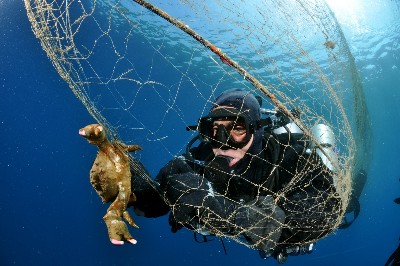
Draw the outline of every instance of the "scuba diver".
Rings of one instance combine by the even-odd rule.
[[[327,149],[321,152],[289,118],[279,111],[269,111],[261,108],[261,99],[248,92],[238,89],[224,91],[216,100],[207,116],[200,118],[197,125],[188,127],[188,130],[196,130],[199,134],[188,144],[186,153],[173,159],[160,170],[152,185],[145,182],[132,170],[132,187],[137,199],[133,204],[136,214],[148,217],[158,217],[170,212],[169,223],[173,233],[184,227],[204,236],[211,235],[244,239],[249,245],[257,250],[262,258],[274,257],[279,263],[284,263],[289,255],[297,255],[310,253],[316,240],[332,232],[341,208],[341,201],[336,191],[332,173],[333,165],[325,155],[338,156],[332,151],[334,146],[334,134],[330,128],[322,124],[316,125],[310,132]],[[293,115],[300,117],[300,113],[294,109]],[[261,112],[269,114],[263,119]],[[198,146],[192,147],[196,142],[200,142]]]

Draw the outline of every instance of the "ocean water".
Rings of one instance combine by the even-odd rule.
[[[227,256],[219,239],[204,243],[196,243],[188,230],[182,230],[175,234],[170,232],[167,217],[152,219],[135,218],[141,230],[130,230],[139,243],[135,246],[127,245],[117,248],[108,242],[106,229],[101,219],[107,207],[101,204],[98,197],[88,182],[88,172],[96,151],[78,136],[77,130],[92,120],[83,106],[56,72],[31,31],[22,1],[12,1],[0,0],[0,131],[2,135],[0,165],[0,265],[236,265],[277,265],[273,259],[261,260],[256,252],[226,240]],[[387,0],[367,1],[356,0],[340,1],[330,0],[331,5],[347,38],[362,78],[373,129],[373,157],[366,186],[361,197],[361,214],[350,228],[341,230],[317,243],[312,254],[289,258],[285,265],[383,265],[399,243],[400,231],[400,207],[392,201],[400,195],[399,150],[400,110],[400,2]]]

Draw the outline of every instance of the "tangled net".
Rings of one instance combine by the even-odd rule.
[[[351,192],[351,178],[357,171],[368,167],[369,128],[367,111],[360,79],[354,61],[342,32],[328,6],[322,0],[272,1],[234,1],[230,0],[208,1],[196,0],[152,1],[153,6],[143,1],[134,1],[29,0],[25,0],[26,9],[34,32],[55,68],[95,120],[106,127],[111,138],[127,143],[138,143],[144,148],[141,160],[150,169],[159,169],[167,160],[184,152],[187,144],[197,133],[183,130],[188,126],[195,124],[198,118],[207,114],[214,100],[222,92],[232,87],[241,88],[263,98],[263,108],[279,110],[291,119],[324,155],[331,168],[335,188],[327,198],[339,199],[336,205],[330,207],[330,212],[324,213],[324,204],[309,209],[298,202],[286,202],[297,206],[296,211],[323,216],[324,224],[315,223],[303,230],[318,232],[311,238],[301,240],[283,239],[280,244],[303,244],[318,240],[336,229],[342,221]],[[282,189],[274,193],[274,198],[286,199],[288,193],[305,185],[311,171],[324,171],[314,159],[306,159],[303,167],[294,168],[292,180]],[[317,123],[329,126],[334,132],[336,146],[327,151],[310,132]],[[257,247],[257,243],[250,243],[240,236],[244,234],[227,235],[211,227],[214,235],[224,235],[250,247]],[[151,176],[142,169],[135,158],[131,158],[131,163],[141,177],[151,183]],[[298,225],[294,222],[280,225],[295,230]],[[160,161],[151,160],[154,153],[159,155]],[[291,110],[300,110],[300,116],[294,116]],[[259,191],[267,189],[259,186]]]

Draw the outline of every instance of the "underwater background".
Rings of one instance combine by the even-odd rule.
[[[88,173],[97,151],[78,135],[78,129],[93,121],[82,104],[74,95],[52,66],[31,30],[22,1],[0,0],[0,130],[2,137],[0,144],[0,265],[210,265],[278,265],[274,259],[262,260],[255,251],[228,240],[224,241],[227,251],[227,256],[219,239],[204,243],[195,243],[192,232],[181,230],[175,234],[171,233],[166,216],[155,219],[135,218],[141,229],[130,231],[138,241],[137,245],[114,246],[110,244],[102,218],[106,209],[89,183]],[[289,258],[285,265],[383,265],[399,243],[400,231],[400,207],[392,201],[400,195],[399,151],[400,113],[400,1],[381,0],[375,1],[363,1],[359,0],[337,1],[331,0],[330,4],[344,31],[362,78],[373,130],[373,158],[368,174],[368,180],[361,197],[361,214],[349,229],[340,230],[317,243],[312,254]],[[155,155],[154,160],[163,160]]]

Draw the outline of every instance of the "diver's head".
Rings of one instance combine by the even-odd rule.
[[[232,149],[241,149],[246,148],[246,150],[252,145],[255,133],[260,129],[259,123],[261,115],[260,114],[260,104],[253,94],[239,89],[232,89],[226,91],[219,96],[216,100],[208,115],[200,119],[198,127],[202,141],[210,142],[213,148],[225,150]]]
[[[231,89],[224,92],[216,99],[213,108],[210,110],[212,111],[222,107],[230,107],[234,108],[240,112],[240,114],[247,116],[251,122],[255,124],[259,121],[261,117],[260,110],[261,107],[259,102],[253,94],[249,92],[239,89]]]

